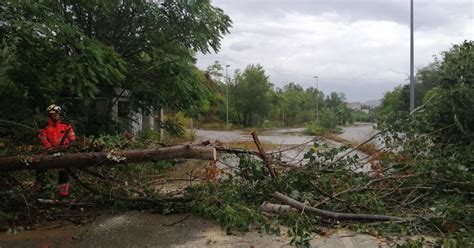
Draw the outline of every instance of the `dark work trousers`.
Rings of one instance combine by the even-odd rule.
[[[70,174],[69,170],[65,169],[58,169],[58,184],[62,184],[67,183],[69,182]],[[37,169],[36,172],[36,181],[41,184],[40,185],[44,186],[46,174],[47,169]]]

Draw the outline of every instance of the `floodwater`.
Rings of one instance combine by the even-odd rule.
[[[310,136],[304,134],[304,128],[289,128],[285,129],[280,129],[266,130],[257,134],[261,143],[273,144],[276,149],[266,152],[277,152],[283,162],[299,166],[303,165],[306,161],[303,157],[316,142],[329,145],[331,147],[338,147],[343,145],[342,143],[332,140],[325,139],[320,137]],[[253,140],[250,131],[224,131],[196,129],[197,142],[201,142],[207,140],[213,142],[217,141],[222,143],[243,142],[252,142]],[[365,141],[377,132],[371,123],[357,123],[357,125],[346,127],[342,127],[342,133],[338,135],[341,138],[356,143],[360,143]],[[238,163],[236,156],[225,156],[221,161],[228,165],[234,165]],[[355,172],[370,172],[370,164],[366,162]],[[366,158],[368,154],[358,151],[353,151],[350,155],[356,155],[360,158]],[[377,147],[381,147],[382,143],[377,140],[373,140],[372,143]],[[342,152],[339,155],[346,153]]]
[[[342,128],[343,132],[337,136],[343,139],[357,143],[361,143],[365,141],[370,138],[377,133],[377,131],[374,127],[375,124],[367,123],[356,123],[355,125]],[[370,142],[375,145],[376,148],[380,148],[384,146],[382,141],[378,139],[374,139]]]
[[[282,161],[300,165],[303,159],[304,154],[311,148],[316,140],[316,137],[310,136],[304,134],[304,128],[290,128],[288,129],[280,129],[268,130],[258,133],[257,133],[260,143],[267,144],[273,144],[274,149],[265,152],[276,152],[284,149],[279,155]],[[197,138],[197,142],[208,140],[212,142],[219,142],[224,144],[240,142],[254,142],[249,130],[248,132],[242,131],[226,131],[206,130],[196,129],[195,131]],[[228,155],[221,158],[222,162],[228,165],[235,166],[239,162],[236,156]]]
[[[297,145],[305,143],[309,141],[314,140],[315,136],[310,136],[304,135],[304,128],[290,128],[286,129],[281,129],[267,130],[257,134],[261,143],[270,143],[283,146],[286,145]],[[215,141],[219,141],[223,143],[239,142],[244,141],[253,141],[250,131],[249,132],[241,131],[224,131],[208,130],[196,129],[197,141],[211,140],[211,142]]]

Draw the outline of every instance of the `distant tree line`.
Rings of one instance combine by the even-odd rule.
[[[256,126],[279,127],[294,127],[307,125],[316,121],[317,113],[319,108],[319,122],[322,126],[333,128],[337,125],[343,125],[354,122],[354,113],[347,106],[344,94],[333,92],[326,96],[324,93],[312,87],[305,89],[301,86],[293,82],[287,83],[282,87],[276,87],[270,82],[262,65],[250,64],[242,71],[236,70],[232,78],[225,78],[222,73],[223,67],[217,62],[208,68],[208,74],[213,76],[216,87],[216,101],[210,112],[204,114],[201,122],[215,121],[222,122],[226,121],[227,115],[231,124],[245,127]],[[226,108],[227,100],[229,110]]]

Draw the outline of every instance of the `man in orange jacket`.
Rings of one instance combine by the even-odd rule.
[[[61,150],[66,149],[72,145],[73,145],[76,139],[74,131],[71,125],[67,123],[61,122],[60,118],[61,110],[60,106],[53,104],[47,107],[48,121],[44,128],[41,129],[39,137],[43,147],[47,149],[49,152],[53,152],[56,150]],[[58,183],[57,187],[59,196],[62,198],[68,197],[70,193],[69,174],[67,170],[63,169],[59,169]],[[37,170],[36,175],[36,185],[41,186],[41,181],[44,179],[46,170]]]

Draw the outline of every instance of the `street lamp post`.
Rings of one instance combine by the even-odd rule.
[[[319,120],[319,93],[318,78],[319,80],[318,76],[314,76],[314,77],[316,80],[316,91],[317,89],[316,94],[316,118],[318,122]]]
[[[413,22],[413,18],[414,20],[413,13],[413,0],[411,0],[410,3],[410,106],[409,104],[411,113],[414,109],[415,103],[414,97],[415,98],[415,91],[414,66],[414,43]]]
[[[228,115],[229,101],[229,97],[228,93],[229,83],[228,73],[228,69],[230,66],[231,65],[226,65],[226,125],[228,128]]]

